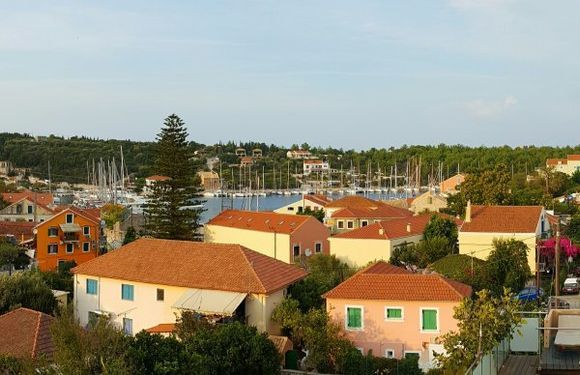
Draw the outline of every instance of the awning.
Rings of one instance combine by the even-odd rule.
[[[73,223],[68,223],[66,224],[60,224],[60,227],[62,231],[66,233],[75,232],[79,232],[81,231],[81,227],[77,224]]]
[[[183,294],[173,305],[173,308],[190,310],[205,314],[233,315],[233,313],[246,297],[247,293],[243,293],[222,291],[199,289],[190,289]]]

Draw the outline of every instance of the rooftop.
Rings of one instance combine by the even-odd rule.
[[[54,321],[53,317],[44,313],[26,308],[19,308],[0,316],[0,354],[21,358],[36,358],[41,355],[51,356],[54,351],[54,347],[50,331],[50,327]]]
[[[446,301],[457,302],[471,295],[472,288],[465,284],[457,282],[435,274],[426,275],[413,273],[398,267],[393,266],[383,261],[380,261],[360,271],[324,295],[323,298],[342,299],[400,301]]]
[[[460,232],[477,232],[500,233],[535,233],[543,210],[543,206],[493,206],[471,205],[471,222],[467,219],[460,228]]]
[[[304,195],[304,199],[320,205],[325,206],[331,202],[332,202],[332,200],[326,196],[324,195],[306,194],[308,195]]]
[[[384,205],[384,203],[363,197],[355,195],[350,195],[333,201],[326,206],[328,208],[347,208],[345,207],[354,208],[376,208],[380,206]]]
[[[158,175],[154,175],[146,178],[146,180],[157,181],[165,181],[170,179],[170,177],[166,176]]]
[[[314,217],[305,215],[282,214],[278,213],[262,211],[262,212],[235,210],[226,210],[221,213],[209,221],[206,225],[213,225],[234,228],[266,232],[290,234],[307,221],[314,221],[319,222]]]
[[[349,231],[335,235],[331,238],[358,239],[371,239],[388,240],[392,239],[418,235],[422,234],[426,225],[430,220],[432,214],[423,214],[421,215],[383,221],[379,222]]]
[[[114,279],[199,289],[230,291],[244,293],[255,293],[268,294],[284,288],[306,276],[306,272],[300,268],[269,257],[235,244],[222,244],[141,238],[116,250],[82,264],[72,269],[73,273]]]
[[[40,205],[47,206],[53,204],[53,195],[49,193],[36,193],[28,190],[24,190],[24,191],[12,193],[2,193],[3,200],[11,204],[19,201],[25,198],[33,202],[36,201]]]
[[[24,240],[30,239],[34,237],[33,230],[37,223],[30,222],[26,222],[22,221],[18,222],[0,221],[0,235],[14,235],[19,242],[24,236]]]
[[[367,207],[350,207],[344,208],[332,213],[331,218],[377,218],[381,219],[388,218],[401,218],[410,217],[414,214],[406,209],[385,204],[375,208]]]

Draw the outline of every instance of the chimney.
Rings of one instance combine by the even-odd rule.
[[[406,229],[409,234],[411,231],[411,223],[407,223]]]
[[[469,199],[467,202],[467,204],[465,214],[465,222],[471,222],[471,203]]]

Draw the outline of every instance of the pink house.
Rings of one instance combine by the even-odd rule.
[[[433,274],[428,275],[412,273],[404,269],[380,261],[362,270],[324,295],[326,299],[327,311],[332,319],[342,326],[350,340],[365,354],[372,350],[373,355],[394,358],[414,356],[418,357],[420,367],[426,369],[433,366],[433,351],[441,352],[444,347],[436,342],[437,337],[457,328],[457,323],[453,316],[453,309],[465,298],[471,296],[472,290],[470,286]]]

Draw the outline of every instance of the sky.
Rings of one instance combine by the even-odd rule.
[[[573,0],[466,0],[344,1],[340,0],[132,1],[53,1],[0,0],[0,132],[24,132],[36,135],[55,135],[142,140],[154,140],[166,116],[175,112],[185,120],[192,140],[210,145],[219,141],[257,141],[281,145],[302,144],[361,149],[409,144],[526,145],[580,145],[580,2]]]

